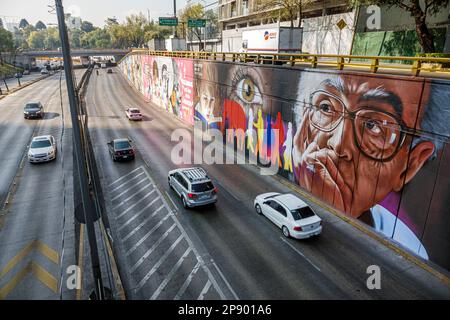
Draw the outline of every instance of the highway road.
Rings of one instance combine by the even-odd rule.
[[[9,95],[0,101],[0,200],[0,299],[74,299],[75,292],[64,287],[67,276],[65,272],[67,266],[75,264],[72,166],[72,134],[66,87],[64,77],[60,72]],[[57,160],[48,163],[31,164],[26,160],[27,148],[32,136],[50,134],[55,137],[57,145]],[[45,113],[44,119],[34,120],[26,120],[23,116],[23,106],[30,101],[42,101]],[[77,70],[76,76],[80,78],[83,70]]]
[[[175,144],[170,138],[173,130],[180,128],[193,129],[158,107],[146,101],[129,86],[117,69],[111,75],[102,70],[99,75],[92,74],[87,92],[86,105],[89,118],[89,127],[99,171],[113,238],[114,249],[127,299],[392,299],[411,299],[450,298],[450,288],[427,272],[317,205],[309,202],[324,221],[322,236],[302,241],[283,238],[280,230],[263,217],[256,214],[253,207],[255,195],[269,191],[292,192],[289,188],[272,177],[260,175],[256,167],[249,165],[203,165],[219,189],[219,199],[214,207],[185,210],[173,191],[167,186],[167,171],[178,167],[171,162],[171,150]],[[130,137],[139,151],[134,162],[115,163],[110,159],[106,144],[111,138]],[[381,269],[381,290],[367,289],[367,267],[375,264]],[[145,117],[142,122],[131,122],[126,119],[124,111],[129,106],[140,107]]]
[[[10,90],[14,89],[19,86],[19,84],[17,78],[9,78],[4,81],[3,79],[0,79],[0,87],[2,91],[3,95],[4,94],[8,93],[7,88]],[[30,75],[23,75],[20,79],[20,83],[22,86],[28,83],[28,82],[33,81],[43,76],[38,72],[31,72]],[[6,84],[5,86],[5,82],[6,80]]]

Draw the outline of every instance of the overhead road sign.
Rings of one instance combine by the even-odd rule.
[[[188,19],[188,27],[205,27],[206,25],[206,19]]]
[[[178,26],[178,18],[172,17],[159,17],[159,25],[162,26]]]

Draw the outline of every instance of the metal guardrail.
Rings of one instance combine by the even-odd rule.
[[[133,49],[130,54],[136,54],[143,53],[151,55],[160,56],[186,58],[206,60],[237,62],[261,64],[272,64],[276,65],[285,64],[292,66],[306,66],[311,68],[330,67],[341,70],[347,67],[358,68],[373,73],[377,73],[380,69],[407,72],[414,76],[418,76],[421,71],[428,72],[441,73],[450,76],[450,58],[418,57],[394,56],[366,56],[348,55],[316,54],[302,53],[298,54],[282,53],[270,54],[272,53],[244,53],[228,52],[164,51],[155,51],[144,49]],[[395,61],[400,63],[391,63]]]

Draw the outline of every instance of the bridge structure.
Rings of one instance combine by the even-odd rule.
[[[120,57],[124,56],[132,50],[130,49],[71,49],[71,56],[81,56],[79,57],[86,56],[120,56]],[[58,50],[35,50],[33,51],[24,51],[21,53],[25,56],[37,58],[42,57],[62,57],[62,51]]]
[[[36,59],[41,59],[62,58],[62,51],[58,50],[25,50],[27,51],[22,51],[14,55],[8,54],[2,54],[2,58],[7,62],[11,64],[25,68],[30,68],[35,65]],[[98,48],[94,49],[75,49],[71,50],[71,57],[80,57],[82,61],[88,61],[89,57],[98,56],[114,56],[115,61],[119,61],[127,54],[133,50],[131,49],[101,49]]]

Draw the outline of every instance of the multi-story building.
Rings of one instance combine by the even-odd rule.
[[[351,41],[354,28],[355,15],[355,11],[348,7],[348,0],[311,0],[306,2],[302,9],[301,24],[303,31],[302,51],[313,53],[338,53],[349,53],[351,45]],[[224,51],[238,51],[242,46],[242,31],[260,29],[272,28],[280,26],[289,27],[292,22],[276,13],[281,8],[278,6],[262,11],[258,7],[257,0],[219,0],[219,22],[222,27],[222,45]],[[345,21],[345,28],[341,29],[336,24],[341,20]],[[298,14],[293,26],[298,27],[299,18]]]

